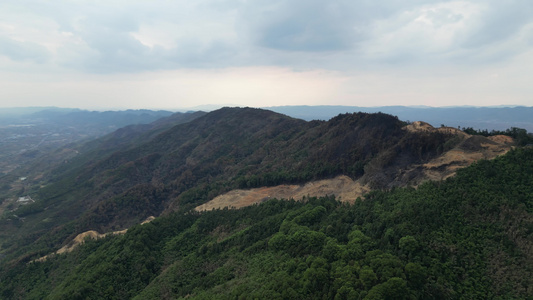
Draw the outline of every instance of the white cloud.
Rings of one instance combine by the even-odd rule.
[[[420,6],[408,11],[403,11],[392,17],[376,22],[372,34],[373,38],[366,43],[362,50],[366,57],[377,61],[381,60],[398,63],[403,62],[407,63],[420,61],[437,63],[448,58],[449,56],[462,51],[459,45],[465,37],[469,25],[476,16],[479,6],[465,2],[450,2]]]
[[[529,0],[515,0],[510,3],[494,1],[405,1],[401,2],[296,0],[292,1],[267,0],[251,1],[203,1],[86,1],[49,3],[22,1],[18,4],[3,5],[3,16],[10,16],[0,25],[1,35],[17,41],[41,45],[55,54],[55,61],[69,67],[92,72],[133,72],[145,70],[241,66],[246,65],[280,65],[297,68],[354,68],[375,63],[440,62],[465,56],[480,59],[495,60],[527,50],[529,46],[516,48],[513,39],[533,21],[529,8],[533,8]],[[502,49],[494,54],[494,48]],[[44,61],[42,57],[34,61]]]
[[[45,47],[33,42],[19,41],[7,38],[0,37],[0,55],[3,55],[14,61],[31,61],[37,63],[42,63],[47,61],[50,57],[50,53]]]
[[[8,78],[36,78],[32,74],[53,74],[57,83],[63,82],[60,77],[81,78],[95,76],[103,80],[89,80],[90,84],[69,85],[74,92],[76,85],[82,92],[86,86],[110,90],[103,79],[118,76],[161,73],[168,75],[178,72],[182,81],[184,72],[192,73],[196,70],[205,76],[225,82],[224,86],[235,88],[235,95],[222,88],[210,89],[222,91],[217,99],[259,97],[248,90],[238,89],[239,81],[229,82],[219,75],[226,70],[229,79],[240,80],[266,94],[261,86],[275,86],[281,84],[259,74],[257,70],[291,70],[292,76],[326,70],[321,76],[325,82],[345,90],[336,92],[329,89],[333,97],[359,99],[361,95],[391,101],[395,92],[404,102],[418,94],[416,80],[438,88],[425,90],[424,95],[432,93],[452,94],[453,84],[465,95],[477,94],[480,98],[484,90],[500,89],[491,95],[530,93],[532,89],[524,82],[531,79],[528,71],[521,75],[525,81],[515,74],[530,62],[533,40],[533,2],[529,0],[478,0],[446,1],[442,0],[368,1],[334,0],[330,1],[308,0],[283,1],[279,0],[231,0],[85,1],[53,1],[9,0],[0,3],[0,68]],[[479,76],[499,73],[498,82],[484,88]],[[188,93],[162,89],[186,97],[208,97],[204,92]],[[476,93],[460,87],[469,83],[480,90]],[[315,78],[303,76],[310,84],[320,86]],[[146,86],[146,81],[131,80],[131,85]],[[363,88],[353,89],[350,85],[359,86],[356,82],[368,82]],[[286,81],[303,87],[303,79]],[[522,96],[516,94],[512,99],[528,103]],[[393,78],[402,78],[403,85],[397,86]],[[236,75],[241,67],[248,77]],[[16,90],[4,94],[21,96]],[[49,81],[37,81],[44,87]],[[336,72],[335,80],[329,72]],[[292,93],[285,87],[287,96]],[[451,77],[462,78],[456,82]]]

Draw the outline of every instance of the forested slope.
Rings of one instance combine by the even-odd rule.
[[[453,135],[439,132],[412,132],[404,130],[405,123],[390,115],[357,113],[340,115],[328,121],[303,121],[265,110],[249,108],[224,108],[164,130],[141,131],[140,135],[130,134],[127,129],[123,129],[90,145],[88,149],[80,149],[80,155],[50,172],[51,176],[38,180],[34,186],[26,191],[36,201],[9,213],[0,219],[0,228],[3,232],[2,251],[10,259],[31,260],[53,252],[72,240],[79,233],[90,230],[105,232],[125,229],[140,222],[150,216],[191,209],[222,193],[235,189],[291,183],[301,183],[345,174],[355,179],[365,175],[367,184],[375,188],[400,186],[408,183],[396,180],[398,171],[409,164],[421,164],[447,150]]]
[[[55,256],[45,262],[17,263],[3,269],[0,275],[0,298],[11,299],[247,299],[253,298],[266,299],[525,299],[533,295],[533,148],[522,148],[490,161],[482,161],[458,171],[457,175],[442,182],[429,182],[416,188],[398,188],[391,191],[375,191],[351,205],[335,201],[332,197],[307,199],[303,202],[274,200],[238,210],[219,210],[201,213],[176,212],[130,229],[127,234],[89,242],[68,254]]]

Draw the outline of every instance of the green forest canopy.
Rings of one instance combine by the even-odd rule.
[[[352,205],[336,201],[334,197],[310,198],[303,201],[271,201],[238,210],[218,210],[202,213],[177,213],[158,218],[149,224],[133,226],[125,235],[87,242],[72,253],[56,256],[44,262],[13,263],[0,271],[0,299],[210,299],[504,299],[533,297],[533,166],[533,148],[521,148],[491,161],[481,161],[458,172],[456,176],[443,182],[429,182],[418,187],[372,192]]]

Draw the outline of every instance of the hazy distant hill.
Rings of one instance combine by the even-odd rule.
[[[178,112],[166,117],[161,118],[149,124],[142,124],[128,125],[113,132],[98,138],[69,143],[50,151],[41,151],[41,155],[26,161],[13,171],[5,178],[0,178],[0,185],[13,180],[13,178],[30,177],[29,180],[24,182],[25,185],[32,185],[31,178],[49,178],[46,176],[52,172],[58,173],[61,170],[68,170],[90,160],[98,160],[118,150],[124,150],[149,140],[159,133],[179,124],[188,122],[205,114],[205,112],[200,112],[182,113]],[[69,163],[72,159],[76,164]],[[80,158],[80,152],[83,153]]]
[[[10,108],[0,108],[0,122],[5,122],[5,120],[11,120],[19,118],[23,116],[26,116],[43,111],[55,111],[64,113],[68,113],[72,112],[81,111],[80,109],[70,108],[46,107],[14,107]]]
[[[147,124],[164,117],[170,116],[173,112],[165,111],[135,110],[98,112],[75,109],[45,107],[43,108],[24,108],[0,109],[0,174],[7,173],[24,164],[35,160],[48,152],[70,143],[98,137],[130,124]]]
[[[513,127],[523,128],[530,132],[533,132],[533,107],[417,107],[395,106],[373,107],[339,106],[280,106],[276,107],[268,107],[267,109],[305,120],[327,120],[340,113],[363,112],[372,113],[381,112],[397,116],[399,119],[407,121],[424,121],[429,123],[436,127],[443,125],[454,127],[471,127],[475,129],[500,130],[504,130]]]

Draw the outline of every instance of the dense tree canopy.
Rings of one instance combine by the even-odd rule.
[[[533,148],[515,149],[492,161],[482,161],[458,172],[457,176],[442,182],[427,183],[417,187],[372,192],[352,205],[336,201],[334,197],[310,198],[299,201],[274,200],[238,210],[217,210],[203,213],[181,212],[158,218],[150,223],[132,227],[125,235],[90,241],[69,254],[54,256],[43,262],[15,262],[0,271],[0,298],[5,299],[319,299],[522,299],[533,297],[533,157]]]
[[[342,114],[328,121],[303,121],[265,110],[250,108],[223,108],[168,128],[155,126],[152,130],[142,131],[123,129],[81,148],[77,157],[50,171],[45,178],[38,176],[27,190],[20,190],[17,196],[30,195],[37,201],[11,211],[0,219],[0,241],[2,252],[9,256],[28,255],[26,259],[60,248],[63,242],[89,229],[104,232],[128,228],[152,215],[158,215],[176,211],[186,211],[232,189],[289,184],[301,184],[312,180],[329,178],[339,175],[346,175],[356,179],[365,176],[365,183],[375,188],[385,188],[406,184],[412,173],[398,180],[398,169],[414,164],[421,164],[442,153],[454,135],[437,132],[412,132],[402,129],[405,124],[396,117],[382,113],[372,114],[362,113]]]

